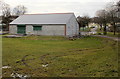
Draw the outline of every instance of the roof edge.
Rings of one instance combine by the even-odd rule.
[[[29,14],[22,14],[25,15],[39,15],[50,14],[75,14],[73,12],[69,12],[67,13],[41,13]]]

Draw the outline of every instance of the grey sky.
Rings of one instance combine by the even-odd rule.
[[[65,0],[67,1],[63,0],[42,0],[44,1],[40,0],[2,0],[5,2],[9,4],[10,4],[10,5],[12,8],[18,5],[23,5],[27,7],[28,8],[28,12],[29,14],[40,13],[57,13],[70,12],[74,12],[76,16],[80,15],[80,16],[88,14],[88,15],[92,17],[93,16],[95,16],[95,13],[97,10],[105,8],[105,6],[108,2],[115,1],[113,0]]]

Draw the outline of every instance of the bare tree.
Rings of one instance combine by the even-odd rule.
[[[0,13],[2,13],[2,1],[0,0]]]
[[[6,26],[4,28],[5,30],[9,30],[9,24],[12,20],[11,17],[12,19],[14,13],[16,19],[16,16],[18,16],[27,12],[27,8],[25,6],[21,5],[16,6],[13,10],[13,13],[11,10],[10,5],[0,0],[0,10],[2,14],[2,23],[6,24]]]
[[[1,1],[1,5],[2,15],[3,16],[2,19],[2,23],[5,23],[6,25],[5,29],[8,30],[9,30],[9,25],[10,21],[11,11],[9,4],[5,4],[7,3]]]
[[[116,5],[117,9],[116,11],[117,13],[117,17],[120,18],[120,1],[118,1],[117,3],[116,1]]]
[[[116,30],[116,25],[118,18],[117,13],[118,7],[114,4],[116,3],[111,2],[113,3],[109,3],[106,8],[107,12],[108,10],[108,14],[110,22],[110,23],[113,27],[113,30],[115,36]]]
[[[86,26],[89,26],[89,22],[91,21],[90,17],[88,15],[84,15],[86,16],[83,16],[84,21]]]
[[[85,20],[84,21],[83,17],[78,16],[77,19],[79,26],[79,30],[82,26],[83,27],[83,31],[86,25]]]
[[[90,20],[94,23],[95,23],[99,24],[100,28],[101,31],[102,29],[102,24],[103,26],[102,19],[103,18],[98,17],[94,17]]]
[[[27,12],[27,8],[26,7],[22,5],[20,5],[16,6],[13,10],[13,15],[14,15],[18,16],[26,13]]]
[[[77,19],[79,26],[79,28],[83,27],[83,31],[85,27],[89,25],[90,20],[91,20],[88,15],[86,15],[82,17],[78,16]]]
[[[12,14],[11,13],[10,5],[3,2],[1,4],[2,11],[2,15],[6,17],[8,17]]]
[[[109,3],[106,8],[106,9],[108,12],[110,22],[114,29],[114,36],[115,34],[116,28],[115,23],[116,11],[115,10],[116,6],[115,8],[114,3]]]
[[[106,35],[107,33],[107,31],[106,26],[109,20],[108,19],[108,12],[105,10],[98,10],[96,13],[96,14],[99,19],[99,21],[100,19],[104,27],[103,31],[104,29],[103,34]]]
[[[118,21],[119,23],[120,17],[119,18],[120,8],[120,1],[116,2],[115,0],[114,2],[110,2],[107,4],[105,9],[103,10],[99,10],[96,12],[97,18],[93,18],[96,19],[98,19],[93,21],[97,22],[96,21],[98,22],[96,23],[99,23],[104,26],[104,34],[107,34],[106,25],[108,23],[112,25],[111,28],[112,26],[112,31],[114,32],[114,36],[115,34],[117,29],[116,25]],[[116,4],[115,5],[115,3],[116,3]],[[101,27],[102,29],[102,26]]]

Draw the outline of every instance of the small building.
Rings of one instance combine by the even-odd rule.
[[[28,34],[32,35],[30,34],[35,35],[50,35],[55,36],[53,35],[58,36],[66,36],[70,37],[75,36],[79,34],[79,26],[78,24],[75,16],[74,13],[52,13],[50,14],[27,14],[19,16],[19,17],[10,23],[9,32],[11,34],[25,34],[30,35]]]

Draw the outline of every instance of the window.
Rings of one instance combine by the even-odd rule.
[[[42,30],[42,26],[34,25],[33,28],[34,31],[38,31]]]

